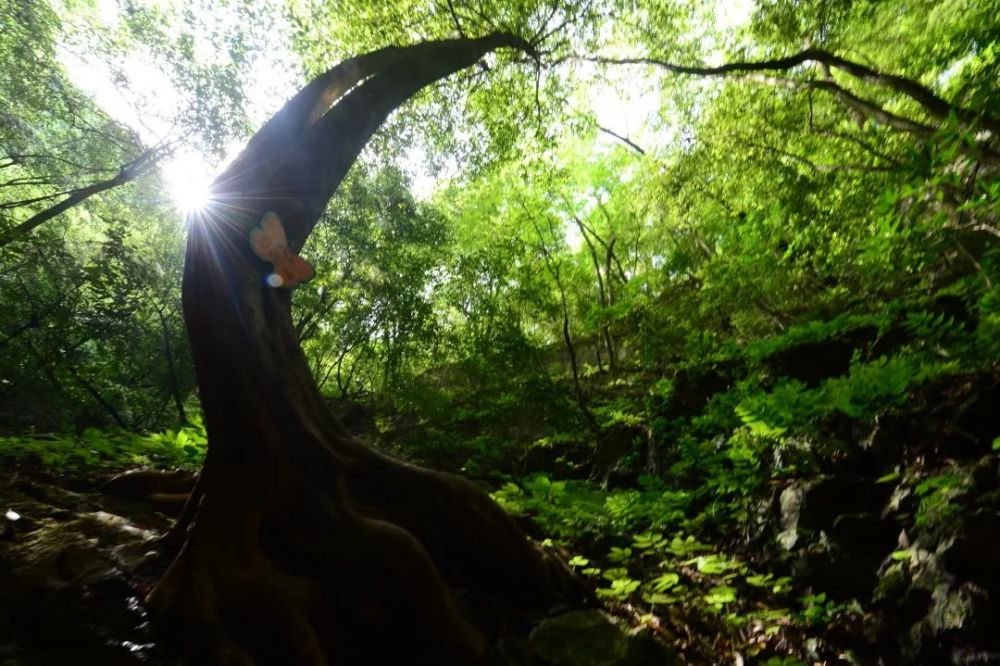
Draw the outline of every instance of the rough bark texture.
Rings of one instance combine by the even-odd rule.
[[[389,113],[426,85],[470,65],[492,49],[508,47],[531,51],[529,45],[509,34],[382,50],[344,62],[309,84],[260,130],[244,152],[214,184],[215,207],[191,222],[184,278],[183,302],[209,438],[209,451],[198,489],[186,514],[192,519],[182,548],[147,602],[154,614],[189,647],[193,658],[214,664],[489,663],[489,641],[529,614],[585,597],[565,567],[539,550],[482,490],[462,479],[398,462],[349,437],[331,416],[311,376],[292,324],[289,292],[268,287],[263,279],[271,267],[253,254],[247,236],[268,210],[281,217],[292,248],[298,251],[360,150]]]

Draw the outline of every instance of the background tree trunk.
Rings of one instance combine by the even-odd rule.
[[[182,299],[210,442],[199,501],[183,547],[147,601],[155,615],[190,646],[191,655],[211,663],[436,663],[473,664],[487,661],[487,645],[505,623],[556,604],[587,597],[566,568],[532,544],[485,492],[465,480],[398,462],[351,438],[332,417],[311,375],[292,324],[289,291],[269,288],[264,280],[271,266],[254,255],[247,236],[268,210],[279,214],[293,250],[298,251],[357,155],[388,114],[424,86],[472,64],[488,51],[507,46],[531,52],[530,45],[509,34],[380,50],[342,63],[308,85],[256,134],[244,152],[214,183],[214,207],[190,222]]]

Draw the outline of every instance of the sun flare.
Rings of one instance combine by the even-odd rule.
[[[178,154],[164,166],[163,171],[173,203],[184,213],[191,213],[204,210],[210,201],[210,190],[211,178],[206,164],[200,155],[192,151],[187,151]]]

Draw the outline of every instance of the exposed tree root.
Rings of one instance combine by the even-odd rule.
[[[183,548],[147,601],[149,608],[196,658],[219,664],[318,664],[384,663],[467,664],[489,663],[487,644],[510,627],[563,601],[577,601],[587,595],[568,569],[530,542],[482,490],[465,480],[398,462],[350,439],[338,439],[340,447],[347,450],[347,487],[360,502],[349,501],[342,485],[293,476],[290,465],[269,466],[268,490],[259,490],[231,470],[207,468],[215,483],[202,497]],[[332,464],[344,462],[324,446]]]
[[[403,527],[414,535],[428,551],[444,577],[456,588],[466,588],[479,597],[472,602],[493,602],[507,608],[530,610],[546,609],[558,603],[577,604],[589,599],[589,592],[562,561],[546,553],[524,535],[513,519],[507,514],[479,487],[463,478],[403,463],[353,440],[348,440],[343,446],[346,465],[345,483],[352,497],[366,506],[373,515]]]

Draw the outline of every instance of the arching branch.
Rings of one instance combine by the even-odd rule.
[[[714,67],[681,65],[654,58],[624,58],[588,57],[583,60],[604,64],[640,64],[653,65],[678,74],[705,76],[720,76],[768,71],[787,71],[808,62],[814,62],[845,72],[858,80],[883,86],[905,95],[915,101],[930,115],[937,118],[945,118],[954,113],[959,120],[967,124],[977,124],[995,134],[1000,134],[1000,119],[988,112],[976,112],[950,103],[922,84],[912,79],[879,71],[865,65],[851,61],[819,48],[809,48],[788,57],[758,61],[741,61],[728,63]]]
[[[885,126],[924,138],[930,138],[939,129],[936,125],[911,119],[889,111],[877,102],[861,97],[830,78],[804,80],[771,76],[760,73],[771,71],[788,71],[809,62],[818,62],[828,71],[832,68],[841,70],[861,81],[883,85],[912,99],[932,118],[942,119],[953,115],[966,126],[985,128],[994,135],[1000,134],[1000,119],[986,111],[976,112],[949,103],[925,86],[911,79],[881,72],[867,66],[847,60],[821,49],[807,49],[792,56],[770,60],[733,62],[713,67],[680,65],[654,58],[626,58],[584,57],[578,59],[604,64],[636,64],[656,66],[678,74],[702,76],[746,75],[757,81],[793,89],[801,88],[821,90],[829,93],[854,112]],[[1000,154],[989,146],[987,142],[980,142],[979,146],[961,149],[986,165],[1000,166]]]
[[[489,52],[506,47],[534,54],[534,48],[524,40],[511,34],[503,33],[480,38],[433,41],[409,47],[390,47],[345,61],[311,82],[265,125],[231,166],[217,179],[212,197],[223,204],[249,213],[242,221],[245,231],[259,220],[259,214],[269,209],[280,210],[290,246],[298,250],[320,217],[328,201],[365,145],[391,112],[425,86],[473,64]]]

